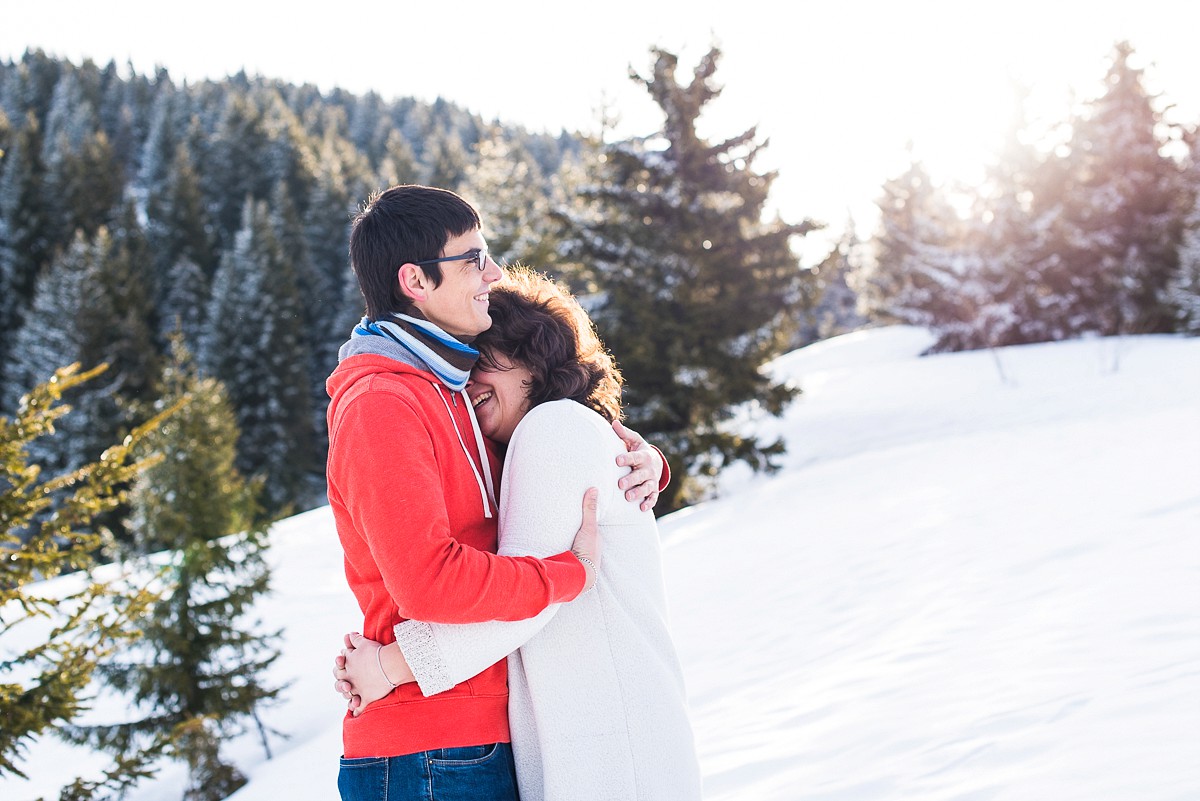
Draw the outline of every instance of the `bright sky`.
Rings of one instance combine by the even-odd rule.
[[[1191,0],[1010,0],[1003,3],[918,0],[791,1],[627,0],[567,4],[530,0],[330,4],[299,0],[287,3],[220,0],[187,5],[135,0],[59,0],[53,3],[0,0],[0,57],[16,58],[29,46],[72,59],[131,61],[140,72],[164,65],[176,80],[223,76],[238,71],[392,97],[447,98],[483,115],[546,130],[598,128],[598,109],[607,102],[619,111],[622,134],[652,132],[661,119],[648,95],[627,78],[629,66],[648,73],[655,44],[681,54],[683,79],[713,40],[725,52],[716,77],[726,90],[711,106],[701,131],[713,137],[736,134],[755,124],[771,143],[759,166],[781,171],[772,199],[787,220],[816,217],[839,229],[851,212],[860,222],[871,218],[880,185],[907,165],[907,143],[939,179],[972,178],[1003,133],[1012,110],[1011,77],[1033,86],[1032,113],[1049,124],[1064,119],[1073,99],[1096,95],[1113,42],[1127,38],[1147,65],[1150,84],[1177,106],[1176,118],[1191,125],[1200,121],[1200,49],[1193,38],[1200,27],[1200,7]]]

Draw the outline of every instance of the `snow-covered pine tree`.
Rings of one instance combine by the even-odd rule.
[[[1190,211],[1183,221],[1183,230],[1178,250],[1178,271],[1172,280],[1169,288],[1168,297],[1175,310],[1177,330],[1193,335],[1200,335],[1200,182],[1192,190],[1195,198]],[[1192,175],[1200,179],[1200,161],[1193,165]],[[1193,147],[1194,152],[1200,152],[1200,139],[1196,139],[1197,145]]]
[[[867,314],[873,320],[926,327],[939,335],[938,349],[961,347],[960,339],[963,323],[970,319],[971,308],[962,291],[967,272],[976,266],[973,261],[966,258],[961,246],[961,224],[941,187],[935,186],[923,165],[914,158],[904,173],[885,182],[879,204],[881,213],[878,232],[874,240],[874,260],[864,267],[861,289]]]
[[[56,85],[47,118],[42,145],[42,160],[46,167],[44,196],[51,223],[52,248],[66,247],[78,229],[89,238],[93,236],[101,225],[108,224],[121,196],[124,176],[106,136],[99,128],[99,119],[95,108],[86,98],[76,70],[67,70]]]
[[[205,335],[206,310],[210,294],[209,282],[202,269],[184,255],[160,278],[166,287],[157,310],[158,322],[158,339],[168,341],[171,335],[178,334],[189,349],[198,348]]]
[[[11,133],[9,146],[0,164],[3,170],[0,174],[0,390],[13,381],[7,369],[17,331],[25,319],[39,273],[48,262],[51,250],[51,227],[43,194],[44,168],[40,156],[41,145],[40,126],[31,111]],[[11,410],[16,407],[9,404],[22,394],[17,392],[4,400],[0,409]],[[46,373],[37,380],[45,380],[50,374]]]
[[[325,461],[328,436],[325,412],[328,401],[324,380],[336,366],[337,349],[350,324],[337,325],[336,314],[340,306],[340,286],[326,265],[317,265],[310,244],[319,230],[326,231],[333,241],[329,243],[322,241],[320,252],[323,258],[329,258],[329,244],[337,246],[341,238],[336,226],[340,218],[344,228],[348,229],[348,216],[344,207],[315,209],[308,203],[311,216],[328,216],[332,224],[318,227],[303,224],[285,183],[277,183],[271,202],[271,226],[280,246],[282,257],[289,262],[296,279],[296,300],[300,313],[297,330],[302,337],[309,396],[310,426],[316,450],[315,458],[318,464]],[[315,188],[308,199],[328,203],[328,199]]]
[[[119,418],[127,420],[137,415],[126,410],[150,397],[154,379],[159,371],[159,352],[153,336],[156,318],[151,292],[154,285],[152,258],[145,232],[140,224],[134,203],[130,200],[122,204],[114,214],[110,229],[111,244],[101,265],[100,285],[89,290],[94,294],[98,288],[107,294],[114,315],[96,337],[103,346],[102,358],[110,367],[109,371],[118,396]]]
[[[961,337],[966,348],[980,348],[1052,340],[1054,309],[1065,300],[1051,294],[1052,278],[1042,275],[1042,268],[1053,268],[1050,229],[1062,206],[1052,190],[1054,181],[1039,182],[1050,177],[1044,165],[1048,158],[1033,147],[1026,112],[1027,89],[1017,85],[1014,92],[1014,111],[1005,139],[986,172],[986,178],[975,194],[972,212],[964,222],[964,251],[977,257],[977,269],[964,286],[964,294],[974,309]]]
[[[774,173],[757,173],[752,166],[762,146],[753,130],[715,144],[698,136],[695,124],[706,106],[720,92],[712,79],[721,53],[714,47],[701,59],[689,84],[676,79],[677,56],[657,49],[650,78],[635,76],[666,115],[664,129],[653,136],[605,145],[596,184],[580,191],[592,207],[571,217],[573,231],[569,243],[573,259],[592,268],[601,294],[590,312],[625,377],[624,409],[632,426],[663,448],[678,478],[659,501],[659,511],[671,511],[702,496],[707,481],[726,465],[737,460],[765,469],[783,449],[782,441],[767,443],[739,434],[725,424],[748,402],[772,414],[780,414],[796,390],[774,381],[759,368],[785,345],[784,332],[799,308],[799,286],[810,274],[800,268],[789,242],[811,230],[812,224],[762,219]]]
[[[203,165],[198,165],[206,208],[210,210],[214,225],[215,243],[218,252],[224,252],[233,246],[234,235],[239,229],[245,199],[267,200],[274,184],[263,167],[267,159],[268,142],[270,135],[260,96],[231,86],[226,93],[220,119],[206,143],[206,156]]]
[[[1181,202],[1180,167],[1163,153],[1169,126],[1163,116],[1158,99],[1146,90],[1142,70],[1133,66],[1133,48],[1126,42],[1117,43],[1105,81],[1106,90],[1074,121],[1068,161],[1072,189],[1063,213],[1070,249],[1064,253],[1080,297],[1074,317],[1080,322],[1070,333],[1124,334],[1170,331],[1175,322],[1166,298],[1167,285],[1176,271]]]
[[[381,187],[417,182],[420,175],[420,168],[414,153],[414,148],[399,130],[392,129],[388,136],[385,154],[379,165],[380,180],[376,184]]]
[[[470,157],[456,128],[443,124],[434,126],[430,134],[432,138],[425,143],[424,184],[456,191],[464,181]]]
[[[463,193],[479,211],[486,227],[485,234],[490,248],[494,256],[534,267],[541,270],[554,270],[557,260],[555,229],[550,216],[550,198],[545,179],[537,162],[515,137],[495,126],[476,146],[476,159],[466,170]]]
[[[169,173],[176,158],[178,148],[181,143],[181,135],[184,125],[179,118],[183,116],[187,96],[175,91],[169,86],[159,86],[150,115],[150,124],[148,136],[141,149],[140,166],[136,181],[139,190],[148,195],[162,192],[170,182]]]
[[[235,469],[237,426],[223,387],[213,378],[199,378],[181,341],[172,341],[172,359],[163,372],[160,407],[179,409],[147,437],[140,450],[159,459],[138,477],[131,492],[133,523],[140,552],[167,551],[166,567],[160,574],[162,599],[139,621],[144,636],[139,644],[99,669],[108,684],[132,697],[134,720],[73,730],[77,740],[115,752],[119,758],[141,751],[165,751],[189,763],[189,798],[221,800],[245,780],[219,757],[219,739],[241,733],[254,725],[267,746],[259,712],[282,688],[269,682],[265,671],[280,654],[273,645],[279,633],[264,633],[262,621],[251,619],[254,602],[269,590],[269,570],[264,558],[268,544],[257,509],[254,489]]]
[[[13,340],[5,368],[5,408],[14,408],[21,395],[48,379],[59,367],[76,362],[91,368],[104,362],[99,336],[116,317],[108,293],[94,290],[101,285],[102,265],[112,245],[107,229],[103,229],[89,242],[80,231],[69,248],[51,264],[38,281],[31,306]],[[119,423],[108,415],[117,413],[109,400],[116,397],[111,376],[105,375],[70,390],[66,397],[74,412],[57,423],[62,435],[31,443],[33,459],[48,470],[58,472],[76,469],[99,456],[102,449],[116,440]]]
[[[858,308],[858,294],[853,285],[861,268],[863,243],[859,239],[853,219],[848,219],[841,236],[827,255],[816,268],[817,291],[810,315],[811,337],[805,337],[806,343],[851,332],[866,325],[867,321]]]
[[[212,288],[200,363],[206,372],[224,383],[236,410],[240,432],[238,467],[244,474],[264,480],[264,504],[272,514],[304,502],[309,475],[315,468],[315,446],[310,409],[311,397],[305,350],[304,319],[295,274],[289,259],[285,258],[273,231],[267,202],[247,198],[242,215],[242,223],[231,248],[223,254]]]

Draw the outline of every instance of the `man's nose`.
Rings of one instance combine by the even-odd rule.
[[[504,275],[504,268],[488,254],[484,274],[484,280],[489,283],[493,283],[500,280]]]

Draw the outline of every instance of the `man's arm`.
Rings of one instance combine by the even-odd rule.
[[[612,463],[612,438],[586,418],[591,414],[575,403],[540,406],[519,427],[510,446],[502,484],[501,507],[500,554],[539,556],[558,551],[590,518],[594,527],[597,507],[579,504],[588,486],[600,486],[600,515],[606,507],[623,502],[614,481],[618,471]],[[549,622],[561,606],[555,604],[533,618],[517,621],[459,625],[432,624],[411,620],[395,626],[397,645],[387,646],[380,656],[391,681],[414,676],[426,696],[442,692],[470,678],[523,645]],[[377,679],[378,670],[366,654],[347,654],[352,674]],[[374,689],[355,681],[355,691],[363,695],[364,702],[379,696],[374,692],[389,689],[386,684]],[[586,596],[572,603],[587,603]]]
[[[432,440],[418,411],[391,392],[367,392],[349,401],[331,435],[331,448],[336,454],[330,464],[330,486],[336,486],[363,540],[352,557],[371,564],[350,565],[348,569],[376,570],[401,617],[453,623],[521,619],[535,615],[550,604],[571,600],[582,591],[589,577],[582,563],[568,550],[570,543],[543,558],[502,557],[461,545],[452,532]],[[452,454],[451,458],[467,459],[465,454]]]
[[[642,511],[650,511],[657,501],[659,495],[669,484],[671,476],[669,466],[664,456],[658,448],[646,442],[640,434],[624,426],[620,420],[615,420],[612,425],[614,431],[625,445],[627,453],[619,455],[616,459],[618,466],[629,467],[629,473],[620,479],[619,486],[625,493],[626,501],[638,502]]]

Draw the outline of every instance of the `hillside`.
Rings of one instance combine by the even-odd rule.
[[[683,659],[709,799],[1133,799],[1159,801],[1192,797],[1200,790],[1200,371],[1200,339],[1161,337],[1092,340],[917,358],[929,341],[924,332],[896,327],[848,335],[783,356],[771,368],[797,381],[805,391],[782,419],[748,419],[744,424],[786,436],[790,449],[778,474],[729,472],[719,498],[662,519],[674,633]],[[294,680],[283,704],[267,713],[268,724],[291,733],[267,763],[253,738],[227,745],[253,779],[236,801],[335,797],[340,711],[328,670],[342,632],[358,625],[327,508],[284,520],[272,531],[275,595],[262,607],[269,624],[287,626],[279,678]],[[63,781],[104,761],[47,740],[29,754],[30,782],[0,781],[0,797],[14,800],[54,794]],[[131,795],[139,801],[178,799],[182,771],[167,765],[158,781]],[[121,708],[116,699],[100,699],[96,716]]]

